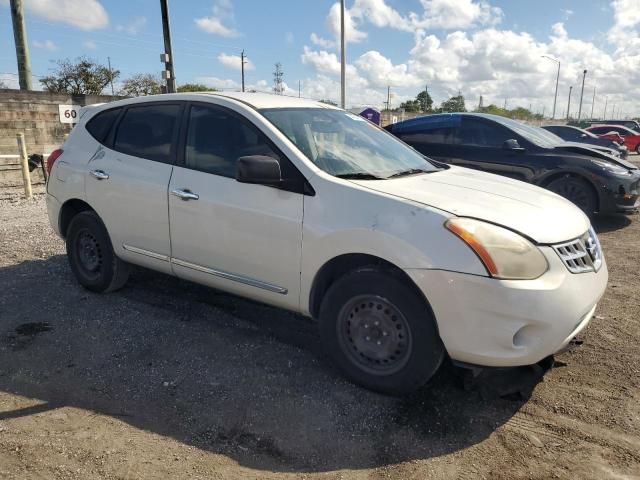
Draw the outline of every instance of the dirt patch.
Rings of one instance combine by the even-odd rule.
[[[610,284],[593,321],[576,349],[558,356],[552,368],[492,371],[472,382],[452,365],[446,365],[423,390],[403,399],[376,395],[344,381],[325,360],[314,323],[299,316],[145,270],[135,270],[126,289],[111,295],[95,295],[78,287],[64,257],[64,244],[50,232],[41,187],[32,201],[20,200],[20,189],[0,191],[0,478],[122,479],[135,478],[412,478],[573,479],[640,478],[640,303],[639,299],[640,216],[616,216],[596,220],[610,272]]]

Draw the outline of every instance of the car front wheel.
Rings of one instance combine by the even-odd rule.
[[[436,324],[430,309],[423,298],[402,280],[389,273],[370,269],[356,270],[340,278],[331,286],[322,302],[320,313],[320,325],[322,338],[328,353],[347,378],[371,390],[389,394],[401,394],[413,391],[424,385],[440,366],[444,356],[444,347],[438,335]]]
[[[129,273],[128,265],[115,255],[109,235],[103,223],[95,212],[87,211],[78,214],[71,220],[66,237],[66,244],[67,254],[71,269],[79,283],[89,290],[100,293],[110,292],[119,289],[126,283]]]
[[[573,203],[577,206],[588,216],[592,217],[597,208],[597,199],[595,193],[590,185],[584,179],[567,176],[552,181],[547,185],[547,189],[565,198]]]

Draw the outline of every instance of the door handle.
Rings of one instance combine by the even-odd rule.
[[[185,189],[175,189],[171,191],[171,194],[179,198],[184,201],[193,200],[197,200],[199,199],[199,195],[190,191],[191,190]]]
[[[108,174],[102,170],[93,170],[89,172],[91,176],[99,180],[104,180],[109,179],[109,174]]]

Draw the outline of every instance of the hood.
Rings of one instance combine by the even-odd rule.
[[[557,149],[591,157],[595,157],[601,160],[606,160],[613,164],[632,170],[638,169],[637,166],[616,156],[610,155],[605,152],[605,147],[592,146],[585,144],[566,142],[554,147]]]
[[[354,182],[363,187],[440,209],[458,216],[477,218],[515,230],[541,244],[552,244],[576,238],[588,231],[590,223],[585,214],[577,207],[565,199],[551,192],[527,183],[483,172],[457,167],[451,167],[446,170],[386,180],[359,180]]]

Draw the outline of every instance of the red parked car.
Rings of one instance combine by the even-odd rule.
[[[629,151],[634,151],[640,154],[640,133],[623,126],[617,125],[597,125],[599,126],[588,127],[586,130],[597,135],[602,138],[606,138],[613,141],[620,142],[620,138]]]

